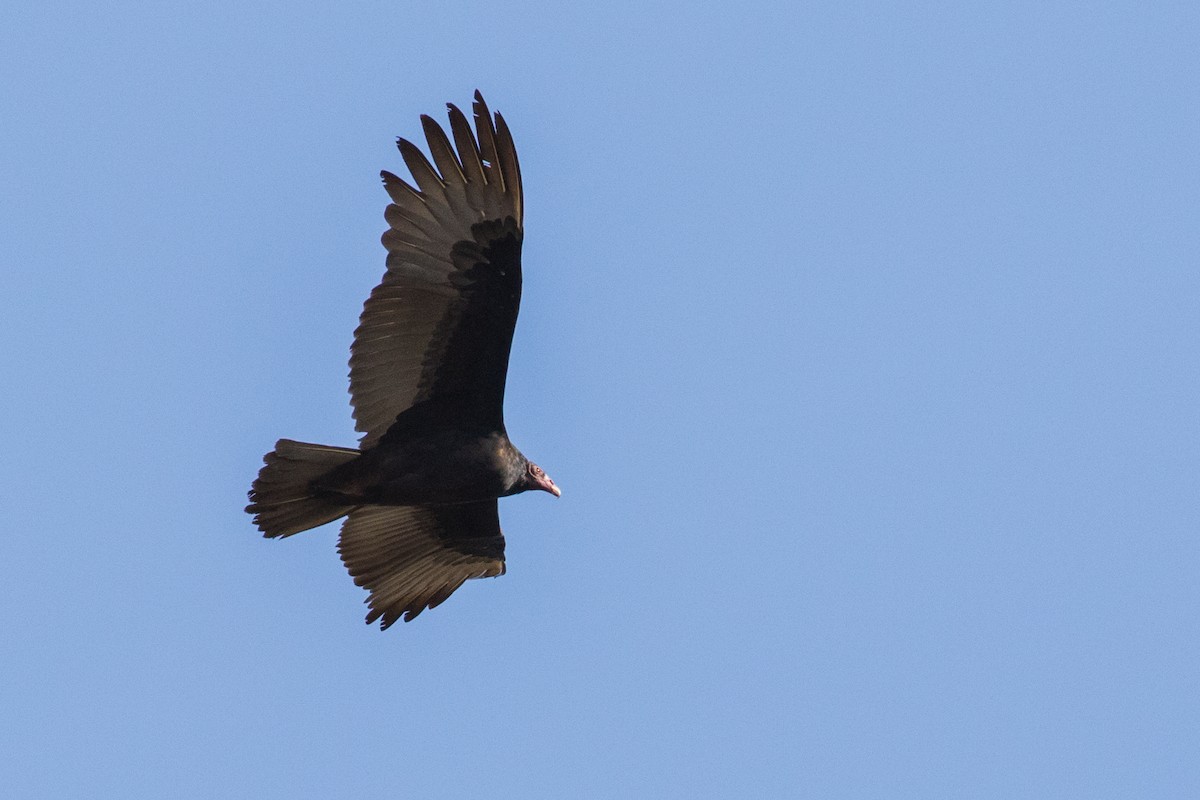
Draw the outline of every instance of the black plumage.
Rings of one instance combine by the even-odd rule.
[[[523,206],[519,165],[511,134],[500,114],[491,115],[478,91],[473,106],[475,130],[456,106],[448,105],[451,137],[427,115],[421,118],[433,163],[406,139],[397,142],[416,187],[386,171],[381,175],[392,202],[384,214],[389,226],[382,239],[388,254],[385,276],[366,301],[350,354],[350,389],[357,430],[363,433],[358,450],[279,440],[254,482],[247,510],[266,537],[286,537],[345,516],[338,549],[355,582],[369,590],[367,623],[380,619],[383,628],[440,604],[467,579],[504,574],[504,540],[499,526],[497,498],[537,488],[560,495],[553,481],[509,442],[503,419],[503,399],[511,344],[520,302]]]

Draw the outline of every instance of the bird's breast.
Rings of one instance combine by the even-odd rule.
[[[511,480],[509,473],[511,446],[503,436],[464,437],[456,435],[433,435],[405,443],[404,447],[375,455],[373,469],[363,476],[363,494],[374,502],[399,505],[456,503],[469,502],[499,497],[505,493]]]

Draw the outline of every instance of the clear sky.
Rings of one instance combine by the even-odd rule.
[[[1200,797],[1200,370],[1200,11],[1195,3],[604,2],[64,3],[10,3],[0,15],[0,392],[0,637],[0,782],[7,797],[1188,798]],[[367,607],[335,555],[336,525],[282,541],[262,540],[241,508],[262,456],[278,437],[353,445],[345,362],[362,301],[383,272],[381,168],[402,170],[394,136],[419,137],[418,115],[468,103],[476,87],[511,122],[526,187],[525,296],[509,380],[508,431],[565,491],[503,500],[509,575],[466,585],[442,607],[384,633],[361,622]]]

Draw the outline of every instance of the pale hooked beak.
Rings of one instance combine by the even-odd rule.
[[[538,481],[538,488],[552,494],[556,497],[561,497],[562,492],[548,475],[543,474],[542,478]]]

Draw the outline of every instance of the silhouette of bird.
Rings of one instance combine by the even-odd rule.
[[[380,620],[381,629],[441,604],[468,579],[503,575],[505,542],[499,524],[497,498],[535,489],[561,495],[553,480],[510,442],[503,419],[503,399],[511,344],[520,302],[523,204],[520,171],[511,133],[501,114],[492,115],[478,91],[473,102],[474,130],[460,109],[448,103],[451,139],[431,117],[420,117],[433,163],[413,143],[400,138],[397,145],[416,186],[384,170],[382,180],[392,201],[384,215],[389,227],[381,239],[388,253],[384,277],[366,300],[350,353],[350,390],[356,429],[364,434],[357,449],[279,440],[249,491],[248,511],[266,538],[286,537],[344,517],[338,552],[357,584],[369,590],[367,624]]]

